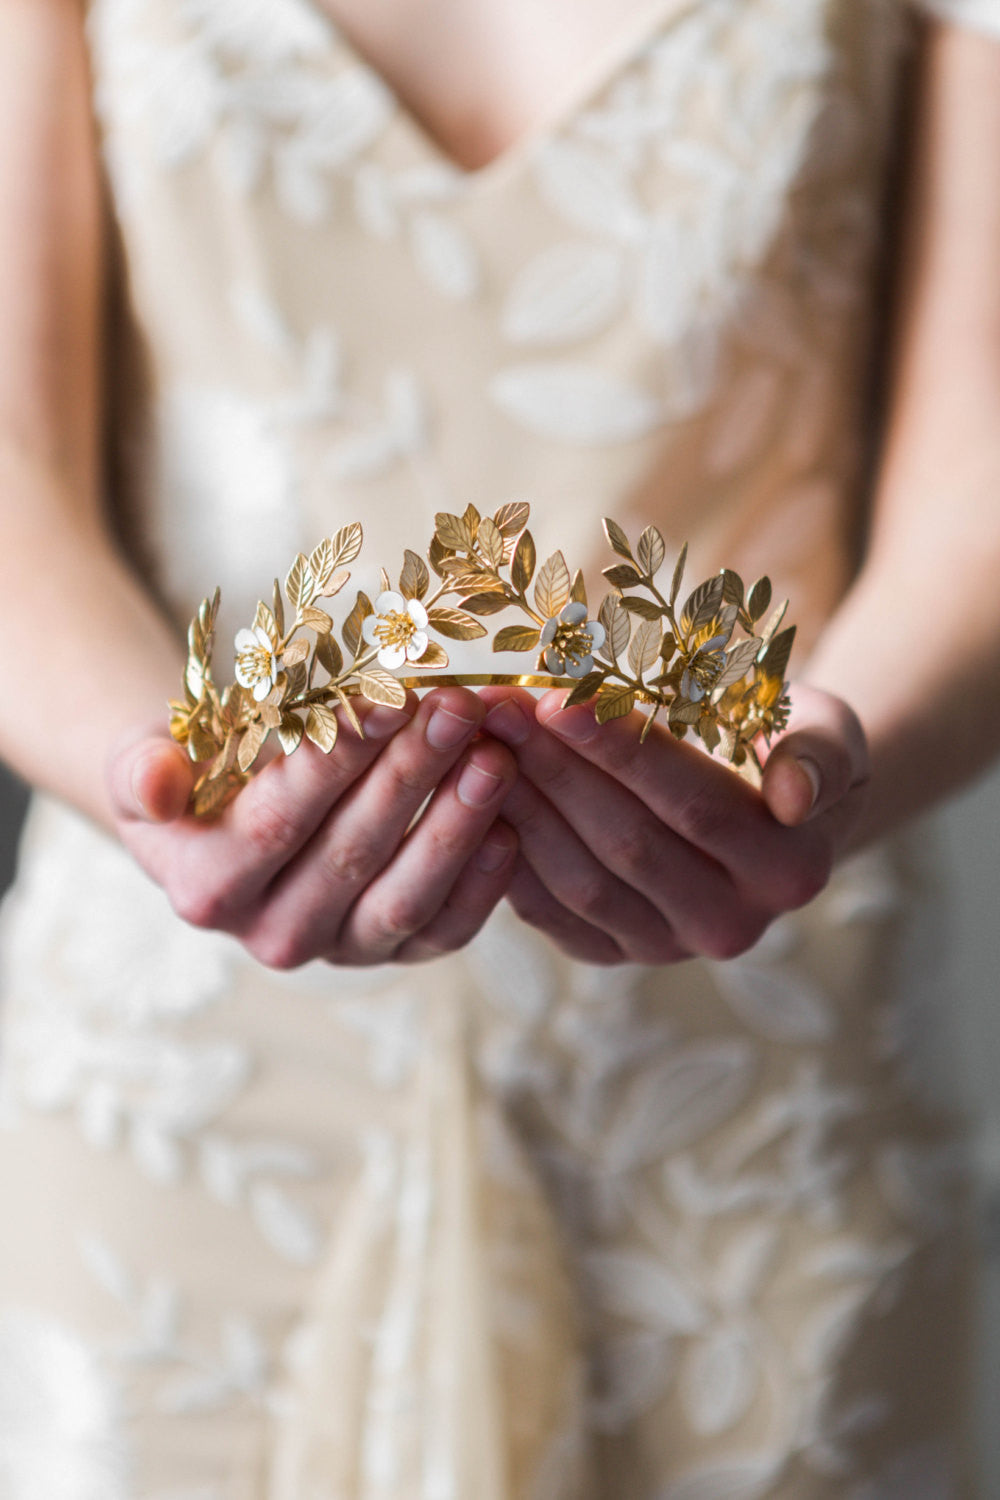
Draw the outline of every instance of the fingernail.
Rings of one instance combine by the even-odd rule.
[[[599,727],[592,709],[581,706],[566,710],[560,709],[544,721],[544,726],[564,738],[577,743],[584,743],[593,738]]]
[[[505,839],[501,840],[492,838],[486,840],[476,854],[476,864],[483,871],[488,873],[499,869],[508,859],[512,851],[509,840]]]
[[[432,748],[444,750],[453,748],[469,737],[477,727],[475,722],[452,713],[441,707],[436,707],[426,726],[425,735],[428,743]]]
[[[456,787],[456,795],[463,804],[471,808],[479,808],[485,805],[495,797],[502,786],[502,778],[486,771],[475,764],[468,764],[463,768]]]
[[[528,739],[531,726],[518,704],[509,699],[503,701],[490,710],[487,715],[484,727],[497,738],[510,745],[521,745]]]
[[[374,705],[362,719],[362,727],[366,738],[379,739],[388,737],[396,732],[408,722],[410,715],[401,710],[392,708],[386,705]]]
[[[817,764],[810,757],[802,756],[796,758],[798,766],[804,771],[811,785],[812,793],[810,804],[810,812],[815,805],[819,796],[821,785],[821,773]]]

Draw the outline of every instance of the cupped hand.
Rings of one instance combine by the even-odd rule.
[[[522,919],[543,930],[569,955],[592,962],[672,963],[698,955],[727,959],[749,949],[775,917],[814,898],[826,884],[836,857],[847,846],[864,810],[869,758],[863,730],[844,701],[801,684],[794,689],[794,714],[787,730],[772,741],[759,790],[693,745],[677,741],[657,724],[640,746],[641,714],[599,726],[589,704],[562,710],[565,691],[552,691],[537,701],[525,691],[489,687],[481,695],[488,708],[485,730],[515,751],[520,773],[504,804],[504,816],[517,833],[520,851],[506,898]]]
[[[412,695],[404,711],[372,706],[363,711],[364,740],[344,724],[335,749],[327,756],[305,741],[294,754],[268,763],[214,822],[199,822],[187,811],[195,770],[182,749],[160,733],[137,732],[111,759],[108,781],[115,831],[146,871],[163,886],[178,915],[196,926],[230,932],[266,965],[284,970],[316,958],[346,965],[420,961],[464,946],[505,893],[515,862],[516,836],[498,814],[517,773],[512,753],[494,739],[477,739],[486,708],[464,688],[433,689],[418,706]]]

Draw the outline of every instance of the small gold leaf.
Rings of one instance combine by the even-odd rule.
[[[331,567],[336,568],[344,567],[356,559],[362,549],[363,535],[361,524],[355,522],[339,530],[331,541],[332,560]]]
[[[566,696],[561,706],[567,708],[590,700],[600,688],[604,680],[604,673],[595,671],[578,680]]]
[[[322,590],[322,597],[333,598],[343,587],[351,577],[349,569],[343,568],[333,573]]]
[[[438,576],[442,576],[444,563],[453,556],[452,552],[441,543],[436,534],[432,539],[428,549],[428,560],[431,567]]]
[[[723,670],[714,685],[714,691],[718,692],[743,679],[752,669],[760,648],[760,643],[755,637],[740,642],[726,653],[726,662]]]
[[[419,555],[406,548],[404,552],[404,565],[400,575],[399,591],[404,598],[422,600],[429,586],[429,575],[427,566]]]
[[[277,737],[286,756],[292,754],[301,742],[303,735],[303,725],[301,720],[295,715],[290,714],[283,717],[277,731]]]
[[[658,623],[644,621],[639,624],[630,643],[628,656],[634,675],[640,678],[659,658],[659,649],[661,634]]]
[[[739,609],[743,607],[744,589],[743,581],[738,573],[730,569],[723,569],[724,584],[723,589],[723,600],[728,604],[734,605]]]
[[[272,608],[279,638],[284,635],[285,623],[284,607],[279,580],[275,579],[273,585]]]
[[[295,699],[305,690],[307,679],[307,671],[303,662],[297,662],[288,669],[286,688],[286,696],[290,699]]]
[[[621,589],[631,588],[642,584],[643,580],[642,575],[630,564],[623,563],[610,566],[602,570],[605,578],[615,587]]]
[[[455,591],[464,593],[485,592],[494,592],[504,595],[504,586],[502,581],[492,573],[467,568],[463,571],[457,571],[448,575],[451,586]]]
[[[540,631],[536,628],[524,625],[513,625],[502,628],[496,635],[493,642],[493,652],[500,652],[509,651],[518,652],[531,650],[539,643]]]
[[[355,605],[342,626],[342,637],[352,657],[357,657],[361,641],[361,627],[364,620],[374,612],[371,602],[363,592],[359,591]]]
[[[546,561],[540,569],[535,583],[534,594],[536,606],[541,614],[547,618],[556,617],[569,601],[570,595],[570,575],[562,552],[557,550]]]
[[[359,738],[364,738],[363,728],[360,720],[348,694],[337,688],[337,696],[348,720]]]
[[[662,535],[655,526],[650,525],[645,528],[640,536],[637,547],[637,556],[640,567],[647,576],[655,575],[663,563],[665,555],[665,544]]]
[[[623,608],[617,595],[609,594],[603,599],[599,613],[599,621],[606,631],[606,643],[599,653],[614,662],[626,652],[631,634],[631,622],[628,614]]]
[[[317,594],[322,595],[334,570],[334,555],[332,539],[324,539],[314,549],[308,558],[308,566],[316,582]]]
[[[492,568],[499,569],[504,564],[504,538],[491,518],[485,517],[479,524],[477,536],[477,549],[479,553]]]
[[[516,537],[527,523],[531,509],[526,502],[508,502],[500,507],[494,514],[493,521],[505,540],[509,541]]]
[[[188,743],[191,758],[198,762],[202,762],[214,759],[219,752],[221,747],[218,740],[205,725],[196,721],[191,724]]]
[[[677,698],[671,704],[669,710],[669,721],[671,725],[678,724],[684,724],[689,725],[698,723],[702,713],[701,704],[693,703],[682,698]]]
[[[310,650],[309,642],[305,639],[300,637],[289,645],[283,654],[282,661],[285,668],[290,668],[303,661],[308,657]]]
[[[316,591],[316,582],[305,556],[299,553],[285,580],[285,592],[292,607],[296,609],[307,607],[311,603]]]
[[[359,676],[358,685],[363,696],[372,703],[383,704],[396,708],[402,708],[406,701],[406,690],[395,677],[383,669],[377,667],[373,667]]]
[[[333,622],[330,616],[326,611],[316,607],[311,606],[302,611],[301,618],[302,624],[313,630],[319,635],[328,635],[332,628]]]
[[[257,721],[250,724],[245,731],[240,740],[237,758],[237,764],[242,772],[247,773],[256,760],[267,736],[268,728],[264,723]]]
[[[206,665],[197,655],[192,654],[188,658],[184,679],[187,690],[196,702],[201,698],[205,690],[206,676]]]
[[[572,602],[581,603],[587,607],[587,598],[586,587],[582,569],[577,569],[572,580],[570,592],[570,598]]]
[[[631,547],[628,541],[627,536],[623,529],[611,518],[605,517],[602,523],[609,543],[614,551],[629,561],[633,560]]]
[[[715,617],[721,605],[724,583],[723,576],[719,574],[703,582],[690,594],[683,607],[680,620],[681,629],[690,632],[710,623]]]
[[[254,622],[254,629],[261,628],[273,639],[278,638],[277,624],[273,612],[260,600],[257,605]]]
[[[387,571],[383,566],[380,570],[380,593],[391,592],[391,582]]]
[[[663,617],[663,607],[654,601],[638,595],[623,595],[620,602],[627,611],[639,615],[643,620],[658,621]]]
[[[438,642],[430,641],[424,652],[417,660],[415,664],[422,670],[426,669],[435,670],[446,668],[450,662],[445,650]]]
[[[520,595],[526,594],[536,567],[536,551],[534,542],[530,532],[525,530],[519,538],[514,551],[511,566],[511,577],[514,587]]]
[[[468,527],[460,517],[446,512],[440,512],[435,515],[435,535],[441,546],[456,551],[467,552],[472,550],[474,540]]]
[[[328,707],[322,704],[315,704],[310,707],[305,724],[305,733],[309,740],[325,753],[330,753],[335,746],[338,734],[339,724],[335,713]]]
[[[316,657],[322,667],[334,678],[339,676],[343,668],[343,655],[336,639],[332,633],[328,633],[319,637],[316,647]]]
[[[768,645],[758,667],[761,676],[783,682],[786,675],[789,658],[797,627],[791,626],[775,635]]]
[[[686,563],[689,543],[685,542],[682,547],[676,562],[673,574],[669,600],[672,609],[675,604],[681,584]]]
[[[768,645],[782,622],[787,609],[787,599],[773,611],[761,633],[761,641],[763,648]]]
[[[464,598],[460,601],[463,610],[479,615],[489,615],[501,612],[509,607],[509,602],[503,593],[493,592],[482,592]]]
[[[470,503],[463,514],[462,520],[470,535],[472,547],[476,545],[480,520],[480,514],[474,505]]]
[[[598,722],[602,724],[628,715],[635,706],[635,695],[633,690],[626,685],[605,683],[599,690],[595,712]]]
[[[769,578],[765,576],[757,580],[751,587],[747,600],[747,613],[751,621],[755,622],[761,618],[770,605],[772,594],[772,586]]]
[[[460,610],[437,606],[428,611],[428,623],[440,634],[452,639],[465,640],[475,639],[486,634],[486,627]]]
[[[237,794],[243,784],[243,779],[235,775],[219,780],[205,778],[196,785],[192,799],[192,809],[196,816],[206,820],[218,816]]]

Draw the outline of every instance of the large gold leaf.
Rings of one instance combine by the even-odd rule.
[[[339,725],[336,715],[330,708],[322,704],[314,704],[309,709],[305,724],[305,734],[309,740],[325,753],[331,753],[337,741]]]
[[[547,618],[556,617],[569,601],[571,582],[569,571],[561,550],[557,550],[546,561],[539,570],[535,583],[534,594],[536,606],[541,614]]]
[[[563,701],[562,707],[567,708],[590,700],[600,688],[604,680],[604,673],[596,671],[588,674],[576,682]]]
[[[630,664],[635,675],[640,678],[659,658],[659,649],[661,634],[658,624],[648,621],[644,621],[639,624],[631,641],[628,654]]]
[[[491,518],[487,517],[480,522],[477,535],[477,550],[492,568],[498,569],[503,565],[505,556],[504,537]]]
[[[747,613],[751,621],[755,622],[761,618],[770,605],[772,594],[772,586],[769,578],[765,576],[759,579],[751,586],[746,605]]]
[[[688,543],[684,542],[677,559],[672,577],[669,601],[672,609],[676,602],[683,577],[688,551]]]
[[[333,622],[331,617],[325,610],[311,606],[302,611],[302,624],[313,630],[320,636],[328,635],[332,628]]]
[[[450,662],[445,650],[438,642],[430,641],[424,652],[417,660],[415,664],[422,670],[438,670],[446,668]]]
[[[529,519],[530,507],[526,502],[508,502],[500,507],[494,514],[493,521],[505,540],[510,541],[523,529]]]
[[[356,602],[342,627],[342,636],[346,646],[352,657],[357,657],[361,640],[361,627],[364,620],[375,611],[365,592],[359,591]]]
[[[406,701],[406,691],[399,681],[388,672],[378,667],[373,667],[359,676],[358,685],[363,696],[372,703],[387,705],[396,708],[402,708]]]
[[[629,714],[635,706],[635,695],[633,690],[626,685],[605,683],[599,690],[595,711],[598,722],[602,724]]]
[[[718,612],[722,602],[724,583],[723,576],[719,573],[701,584],[690,594],[683,607],[680,619],[681,629],[686,632],[696,630],[712,621]]]
[[[662,535],[655,526],[650,525],[645,528],[639,538],[637,546],[637,558],[640,566],[646,575],[651,576],[657,573],[664,560],[665,554],[665,544]]]
[[[428,611],[428,623],[440,634],[452,639],[467,640],[478,638],[486,634],[486,627],[469,615],[459,610],[437,606]]]
[[[317,585],[308,561],[304,554],[299,552],[285,580],[285,591],[290,604],[297,610],[308,606],[315,596]]]
[[[536,551],[534,542],[530,532],[525,530],[518,540],[514,550],[511,566],[511,578],[515,589],[521,594],[526,594],[535,570],[536,562]]]
[[[494,652],[501,652],[508,651],[519,652],[531,650],[539,643],[540,631],[535,627],[517,624],[502,628],[497,634],[494,639],[492,648]]]
[[[462,518],[447,512],[438,512],[435,517],[435,535],[441,546],[455,551],[466,552],[471,551],[474,544],[474,540],[471,530]]]
[[[261,721],[255,721],[248,726],[240,739],[237,760],[238,767],[244,773],[248,772],[256,760],[267,736],[268,728]]]
[[[489,615],[501,612],[507,608],[510,602],[502,592],[481,592],[461,599],[461,605],[463,610],[479,615]]]
[[[363,539],[362,526],[355,522],[340,529],[332,539],[331,544],[332,559],[331,568],[345,567],[357,558],[361,550]]]
[[[284,716],[276,732],[283,751],[287,755],[291,755],[301,742],[303,735],[303,724],[300,718],[292,713]]]
[[[309,642],[301,637],[289,645],[283,654],[282,661],[285,668],[290,668],[303,661],[308,657],[310,650]]]
[[[626,534],[619,524],[610,518],[605,517],[602,522],[608,541],[614,551],[627,560],[632,561],[632,550]]]
[[[615,662],[626,652],[631,634],[631,623],[628,613],[623,609],[618,597],[613,594],[607,594],[602,602],[599,613],[599,621],[606,631],[606,643],[598,653]]]
[[[343,655],[338,642],[332,633],[328,633],[321,636],[317,642],[316,649],[316,657],[322,667],[329,673],[330,677],[335,678],[339,676],[343,668]]]
[[[407,548],[404,552],[404,562],[399,581],[399,590],[404,598],[422,600],[429,586],[429,575],[427,565],[419,555]]]

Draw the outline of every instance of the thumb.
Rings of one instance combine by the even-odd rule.
[[[112,755],[108,770],[108,787],[112,810],[116,818],[134,822],[169,823],[182,817],[188,806],[196,775],[195,767],[180,745],[161,734],[138,737],[125,744]]]
[[[798,683],[793,689],[793,710],[788,730],[771,744],[763,770],[762,796],[776,820],[788,826],[799,826],[839,803],[851,791],[862,786],[869,778],[869,759],[866,738],[859,719],[844,701],[820,689]]]

